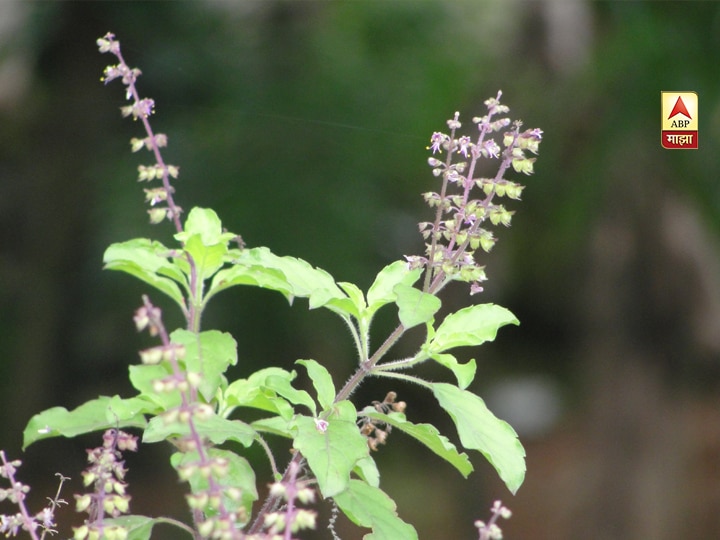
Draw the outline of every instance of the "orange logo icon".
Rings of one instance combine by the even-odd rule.
[[[662,91],[661,96],[661,144],[664,149],[698,149],[698,95],[694,92],[670,92]]]

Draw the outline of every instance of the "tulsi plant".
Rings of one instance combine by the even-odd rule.
[[[525,475],[525,452],[512,426],[492,415],[481,398],[468,389],[477,371],[474,359],[461,364],[451,351],[460,347],[475,347],[494,339],[500,326],[519,323],[511,312],[495,304],[472,304],[435,321],[441,306],[440,294],[451,281],[467,282],[470,294],[480,293],[486,276],[478,256],[490,251],[496,240],[490,226],[509,226],[513,215],[499,200],[520,198],[523,186],[504,177],[512,171],[530,176],[543,132],[537,129],[524,130],[505,116],[509,109],[500,102],[501,93],[485,102],[487,113],[473,120],[475,136],[462,135],[458,112],[447,123],[449,133],[432,133],[428,163],[440,184],[439,191],[423,194],[435,216],[418,226],[427,244],[424,254],[408,256],[381,269],[366,292],[352,283],[337,281],[329,273],[301,259],[274,254],[268,247],[246,247],[238,235],[226,231],[214,210],[194,207],[186,213],[176,204],[174,183],[180,167],[165,162],[162,152],[169,138],[152,130],[150,119],[156,106],[152,99],[140,97],[136,84],[141,70],[127,66],[115,36],[109,33],[97,41],[100,52],[112,55],[116,61],[104,70],[103,82],[122,81],[129,104],[120,111],[143,125],[144,137],[131,139],[132,152],[149,151],[152,163],[138,167],[152,225],[168,222],[175,230],[173,246],[144,237],[113,244],[104,253],[105,268],[130,274],[175,301],[187,325],[170,332],[150,295],[145,295],[133,318],[138,331],[147,331],[158,344],[139,352],[139,363],[129,366],[129,380],[138,393],[132,397],[100,396],[70,411],[58,406],[35,415],[24,430],[24,447],[47,438],[104,431],[102,446],[88,451],[88,469],[81,475],[89,492],[75,496],[76,509],[89,515],[73,532],[74,540],[148,539],[155,523],[173,523],[194,539],[292,539],[320,526],[314,507],[320,499],[331,501],[333,512],[328,528],[337,539],[334,523],[340,511],[359,527],[372,529],[366,540],[414,540],[417,530],[397,515],[395,503],[380,487],[380,474],[373,456],[397,429],[431,450],[466,478],[473,470],[469,457],[431,424],[410,422],[404,412],[411,407],[391,391],[381,400],[365,405],[352,402],[353,391],[369,377],[382,377],[423,387],[453,419],[462,448],[482,453],[512,494],[520,487]],[[235,339],[227,333],[202,329],[201,320],[211,298],[238,284],[277,291],[289,300],[307,299],[310,309],[326,308],[344,320],[357,350],[356,370],[343,384],[335,379],[325,363],[309,358],[295,362],[313,383],[311,393],[294,385],[296,372],[269,365],[241,379],[229,380],[225,372],[238,361]],[[175,446],[170,463],[187,487],[186,499],[192,515],[191,523],[130,513],[130,499],[121,452],[138,450],[138,438],[121,430],[139,430],[143,444],[170,442]],[[21,509],[16,516],[2,516],[0,531],[10,536],[25,530],[34,539],[55,532],[54,509],[64,502],[58,495],[38,514],[29,513],[23,500],[28,488],[14,478],[19,461],[8,462],[2,452],[1,474],[12,486],[0,492]],[[224,444],[232,441],[234,449],[259,445],[267,455],[270,471],[268,496],[259,502],[257,471],[243,455]],[[372,348],[369,337],[374,315],[384,306],[397,310],[397,326],[377,348]],[[415,326],[424,330],[424,342],[411,357],[387,358],[390,348]],[[450,371],[456,382],[429,382],[412,373],[423,362],[436,362]],[[509,517],[509,511],[497,501],[489,523],[476,522],[480,539],[501,538],[497,517]],[[267,437],[287,438],[293,448],[288,461],[271,453]],[[476,169],[481,160],[498,163],[494,177],[478,177]],[[262,418],[250,421],[244,413],[250,409],[262,412]]]

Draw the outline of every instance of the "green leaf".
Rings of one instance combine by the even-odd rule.
[[[126,540],[150,540],[152,531],[154,525],[162,520],[140,515],[125,515],[117,518],[108,518],[103,520],[105,525],[116,525],[125,528],[128,534]]]
[[[408,263],[404,261],[396,261],[382,269],[377,275],[367,294],[367,299],[368,309],[371,315],[375,313],[382,306],[396,301],[397,295],[394,289],[399,283],[408,286],[412,286],[419,278],[423,269],[410,269]]]
[[[375,461],[371,455],[368,455],[357,462],[354,472],[363,480],[374,487],[379,487],[380,479],[380,474]]]
[[[399,310],[399,318],[404,328],[408,329],[420,324],[432,321],[434,314],[441,308],[441,301],[435,296],[421,291],[404,283],[400,283],[395,286],[393,290],[397,297],[396,300]]]
[[[172,251],[159,242],[143,238],[139,238],[120,243],[114,243],[107,248],[103,257],[104,269],[123,271],[147,283],[172,298],[180,307],[184,309],[184,298],[178,283],[185,284],[186,280],[184,273],[168,256]]]
[[[431,355],[460,346],[476,346],[495,339],[498,329],[502,326],[509,324],[519,325],[517,318],[507,309],[494,304],[481,304],[467,307],[447,316],[437,329],[427,348]]]
[[[331,275],[322,269],[314,268],[304,260],[285,256],[287,257],[272,257],[277,269],[283,272],[292,288],[293,296],[309,298],[309,305],[311,309],[324,306],[333,299],[342,300],[347,298],[337,285]]]
[[[172,342],[185,346],[186,355],[183,361],[189,371],[202,374],[202,381],[198,389],[208,403],[214,398],[219,387],[224,380],[223,375],[229,366],[237,364],[237,345],[233,337],[229,334],[214,330],[201,332],[199,335],[189,331],[180,329],[173,332],[170,337]]]
[[[195,265],[199,281],[204,281],[212,276],[223,266],[225,256],[228,252],[228,248],[226,244],[205,245],[202,241],[200,235],[194,235],[187,240],[184,246],[185,251],[191,255]]]
[[[476,363],[473,358],[464,364],[460,364],[452,354],[447,353],[443,354],[437,353],[430,355],[431,358],[440,364],[449,369],[454,373],[458,382],[458,386],[462,389],[467,388],[474,378],[476,371]]]
[[[252,422],[251,425],[256,431],[289,438],[293,438],[293,434],[290,428],[289,422],[278,416],[262,419]]]
[[[245,458],[232,451],[214,448],[210,448],[207,455],[211,458],[218,458],[227,460],[228,466],[228,473],[221,478],[215,478],[224,487],[236,487],[242,492],[239,502],[227,496],[223,496],[223,503],[228,512],[238,512],[241,508],[245,508],[245,512],[239,512],[238,523],[244,525],[240,520],[241,515],[250,516],[253,502],[258,499],[254,470]],[[171,463],[176,469],[182,465],[186,465],[198,462],[199,456],[197,452],[184,453],[176,452],[171,457]],[[199,471],[190,477],[189,481],[193,494],[208,490],[208,480]]]
[[[304,365],[307,370],[308,374],[312,381],[317,394],[319,404],[322,410],[327,410],[331,408],[335,399],[336,393],[335,387],[331,376],[326,368],[314,360],[298,360],[295,362]]]
[[[194,207],[190,211],[186,219],[183,232],[176,234],[175,237],[178,241],[185,242],[189,241],[193,236],[198,236],[201,243],[205,246],[212,246],[218,244],[228,245],[226,244],[237,235],[227,232],[223,232],[221,220],[214,210],[202,208]]]
[[[202,281],[209,278],[223,266],[225,256],[228,252],[228,242],[236,236],[232,233],[222,232],[222,222],[213,210],[194,207],[189,213],[182,232],[176,234],[175,239],[183,243],[185,251],[190,254],[195,264],[198,279]]]
[[[248,447],[253,443],[256,433],[251,426],[239,420],[230,420],[213,414],[210,418],[196,419],[192,420],[199,435],[215,444],[220,444],[226,441],[231,440],[238,442],[244,446]],[[144,443],[153,443],[162,441],[172,438],[190,435],[190,427],[188,423],[179,421],[169,422],[161,416],[156,416],[149,421],[142,438]]]
[[[377,412],[374,408],[368,407],[359,414],[385,423],[394,427],[419,441],[440,457],[452,464],[465,478],[474,470],[466,453],[459,453],[454,445],[431,424],[415,424],[407,421],[404,414],[395,412],[388,415]]]
[[[291,385],[291,381],[295,378],[295,372],[292,372],[292,378],[288,379],[286,376],[269,375],[265,380],[265,387],[276,392],[292,403],[298,405],[303,405],[309,409],[315,417],[317,413],[316,404],[307,391],[303,390],[298,390]]]
[[[238,285],[247,285],[260,287],[280,292],[288,298],[292,297],[292,288],[285,278],[284,274],[279,270],[256,265],[246,265],[237,264],[234,266],[218,271],[213,277],[211,284],[205,297],[206,301],[212,296],[225,289]]]
[[[314,418],[303,416],[296,417],[293,427],[295,431],[294,445],[297,450],[301,451],[318,482],[319,489],[324,497],[332,497],[346,489],[350,480],[350,473],[359,461],[369,455],[366,438],[361,435],[355,422],[357,417],[354,406],[349,401],[343,401],[334,405],[333,412],[327,419],[327,427],[323,432],[318,426]]]
[[[288,402],[305,405],[316,415],[316,407],[315,403],[309,394],[303,390],[296,390],[290,383],[296,378],[296,374],[277,367],[271,367],[256,371],[246,380],[235,381],[229,385],[225,393],[226,397],[226,406],[230,407],[237,406],[249,406],[279,414],[288,421],[295,412]]]
[[[163,411],[150,400],[143,396],[138,396],[130,398],[125,398],[115,395],[109,400],[106,410],[106,418],[108,422],[115,423],[122,419],[125,422],[132,420],[134,427],[143,427],[146,425],[145,418],[145,414],[156,414]]]
[[[347,314],[351,314],[355,307],[347,296],[338,286],[328,272],[314,267],[304,260],[287,256],[281,257],[274,254],[267,248],[261,247],[242,251],[241,256],[233,262],[238,265],[263,267],[267,269],[280,271],[285,278],[279,282],[268,281],[265,285],[284,294],[291,302],[294,297],[309,298],[309,307],[312,309],[332,304],[331,309]]]
[[[272,376],[276,377],[285,378],[289,381],[293,381],[298,374],[294,371],[288,371],[280,367],[270,366],[272,367],[263,368],[252,373],[248,378],[248,380],[261,387],[266,385],[265,383],[268,377]]]
[[[146,401],[133,399],[126,407],[122,407],[122,399],[117,396],[113,397],[102,396],[102,397],[89,401],[70,411],[62,407],[53,407],[33,416],[28,423],[23,433],[23,450],[33,443],[43,439],[59,436],[71,438],[83,434],[112,428],[135,427],[145,427],[146,423],[144,415],[143,403],[147,404],[148,409],[152,409],[154,405]],[[112,409],[113,404],[118,411]]]
[[[450,384],[444,383],[431,383],[434,395],[440,404],[452,418],[457,428],[461,443],[466,448],[480,451],[495,469],[510,491],[514,494],[523,482],[526,470],[525,459],[525,452],[513,428],[506,422],[493,415],[479,396]]]
[[[357,320],[360,318],[367,308],[363,292],[355,284],[347,282],[339,282],[338,284],[347,295],[353,307],[350,315],[354,316]]]
[[[279,415],[287,421],[290,420],[294,412],[293,407],[283,398],[278,396],[274,391],[263,388],[256,383],[258,382],[245,379],[241,379],[232,382],[224,392],[224,401],[223,408],[228,410],[222,415],[227,416],[236,407],[240,406],[254,408],[274,413]]]
[[[338,506],[349,519],[359,526],[371,528],[373,532],[364,536],[364,540],[418,540],[417,533],[413,527],[398,517],[395,503],[381,490],[362,481],[353,479],[349,483],[346,490],[336,495],[334,499]]]

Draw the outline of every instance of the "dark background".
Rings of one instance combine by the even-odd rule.
[[[482,102],[502,89],[512,116],[546,132],[534,176],[530,177],[511,229],[499,231],[500,242],[487,259],[489,280],[479,300],[508,306],[523,324],[502,330],[496,342],[459,356],[478,359],[477,391],[497,414],[516,427],[528,453],[528,479],[515,497],[511,496],[479,455],[473,458],[477,471],[465,482],[452,468],[397,433],[377,456],[386,489],[423,538],[474,538],[473,519],[486,518],[493,500],[500,497],[515,513],[504,527],[506,538],[632,540],[720,537],[720,469],[720,162],[716,150],[720,133],[720,4],[709,2],[578,2],[569,1],[381,1],[45,2],[0,2],[0,443],[12,457],[22,456],[38,507],[53,493],[55,471],[78,479],[87,447],[100,443],[98,437],[44,441],[21,453],[21,432],[31,415],[56,405],[72,408],[100,394],[132,396],[125,374],[149,339],[134,332],[132,314],[149,288],[125,275],[100,270],[106,245],[142,235],[169,241],[171,226],[148,226],[136,168],[148,155],[129,153],[128,139],[142,135],[141,126],[119,116],[124,93],[117,81],[105,89],[98,79],[112,57],[98,54],[94,40],[111,30],[119,36],[127,62],[144,70],[139,89],[158,103],[152,126],[170,137],[165,159],[181,167],[176,199],[182,207],[209,206],[249,244],[300,257],[366,289],[381,266],[422,249],[415,223],[430,216],[418,194],[436,188],[426,163],[428,139],[457,109],[465,121],[484,112]],[[353,347],[339,319],[266,291],[238,288],[213,299],[203,326],[232,332],[239,344],[238,378],[268,364],[290,367],[296,358],[314,358],[332,368],[338,387],[353,368]],[[129,460],[134,513],[185,515],[182,494],[161,446],[145,446]],[[696,91],[699,96],[699,151],[667,151],[660,147],[660,91]],[[363,387],[356,397],[361,405],[395,390],[408,402],[408,418],[452,430],[427,394],[379,380]],[[457,286],[443,301],[451,309],[467,303],[466,289]],[[182,323],[170,304],[153,291],[171,328]],[[393,326],[392,312],[378,318],[376,343]],[[68,513],[61,524],[65,534],[83,518]],[[157,537],[175,538],[174,531],[158,526]],[[348,527],[342,538],[361,538],[362,532]],[[315,538],[331,538],[322,524]],[[426,375],[439,380],[445,373],[429,370]]]

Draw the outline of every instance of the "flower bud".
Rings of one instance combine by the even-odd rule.
[[[163,221],[167,215],[167,208],[151,208],[148,212],[150,219],[150,224],[157,224]]]
[[[392,407],[393,411],[403,413],[406,409],[407,405],[405,401],[401,401],[394,403]]]
[[[87,538],[89,530],[87,525],[83,525],[79,527],[73,527],[73,539],[76,540],[84,540]]]
[[[92,498],[90,494],[85,494],[81,495],[75,495],[76,501],[76,512],[83,512],[87,510],[92,502]]]
[[[146,307],[140,307],[135,313],[133,319],[135,323],[137,331],[141,331],[145,329],[149,323],[149,319]]]
[[[202,374],[195,372],[186,372],[186,378],[189,385],[194,388],[198,388],[202,382]]]
[[[203,403],[199,403],[194,406],[194,416],[199,420],[205,420],[211,418],[215,414],[213,408],[209,404]]]
[[[186,355],[186,349],[184,345],[171,343],[164,351],[164,359],[170,362],[183,359]]]
[[[239,489],[234,487],[227,487],[224,492],[226,496],[230,499],[235,502],[240,501],[240,500],[242,496],[242,490]]]
[[[183,481],[189,481],[192,476],[198,471],[196,463],[190,463],[178,466],[177,470],[179,478]]]
[[[315,529],[316,525],[316,512],[304,509],[299,509],[295,517],[294,522],[292,527],[293,531],[296,531],[304,529]]]
[[[138,439],[137,437],[128,433],[119,430],[116,441],[118,449],[121,451],[137,451],[138,445],[137,443]]]
[[[178,420],[179,412],[178,408],[173,408],[162,413],[161,416],[164,424],[167,425],[174,423]]]
[[[111,527],[106,527],[104,530],[105,537],[109,540],[126,540],[128,536],[128,532],[126,528],[118,526]]]
[[[101,53],[105,53],[110,51],[111,47],[111,41],[105,38],[99,38],[95,41],[98,46],[100,54]]]
[[[133,137],[130,141],[131,147],[131,151],[134,153],[142,149],[145,145],[145,141],[146,140]]]
[[[126,513],[129,511],[129,507],[130,497],[126,495],[114,495],[113,498],[114,504],[117,510],[122,513]]]
[[[211,460],[211,466],[213,474],[217,477],[223,477],[228,474],[229,466],[229,461],[225,458],[220,457],[216,457]]]
[[[112,514],[116,513],[115,503],[113,498],[105,498],[103,501],[103,508],[104,512],[108,514]]]
[[[158,346],[146,349],[139,352],[140,357],[142,364],[149,365],[153,365],[158,364],[162,361],[163,357],[163,347]]]
[[[83,479],[83,485],[87,487],[95,481],[97,477],[95,473],[90,471],[86,471],[82,473]]]
[[[462,125],[458,120],[459,116],[459,112],[455,112],[454,118],[452,119],[447,120],[447,124],[449,129],[453,130],[454,129],[459,129]]]
[[[199,466],[198,468],[199,474],[200,472],[201,477],[207,479],[208,477],[209,479],[212,474],[212,469],[210,465],[206,463]]]
[[[198,531],[203,538],[210,538],[214,528],[215,528],[215,520],[211,518],[203,522],[198,525]]]
[[[488,252],[494,247],[495,243],[495,239],[492,234],[487,231],[483,231],[483,234],[479,237],[480,245],[484,251]]]
[[[144,189],[146,202],[149,202],[151,206],[158,204],[167,200],[168,194],[167,190],[163,187],[159,187],[161,188]]]
[[[315,491],[311,488],[303,488],[297,491],[297,498],[301,503],[306,504],[313,503],[315,500]]]
[[[190,494],[186,496],[187,501],[190,508],[196,510],[204,510],[208,503],[209,497],[207,493],[199,493],[195,494]]]
[[[271,485],[270,490],[270,495],[273,497],[285,497],[286,493],[286,489],[285,485],[279,482],[276,482]]]

